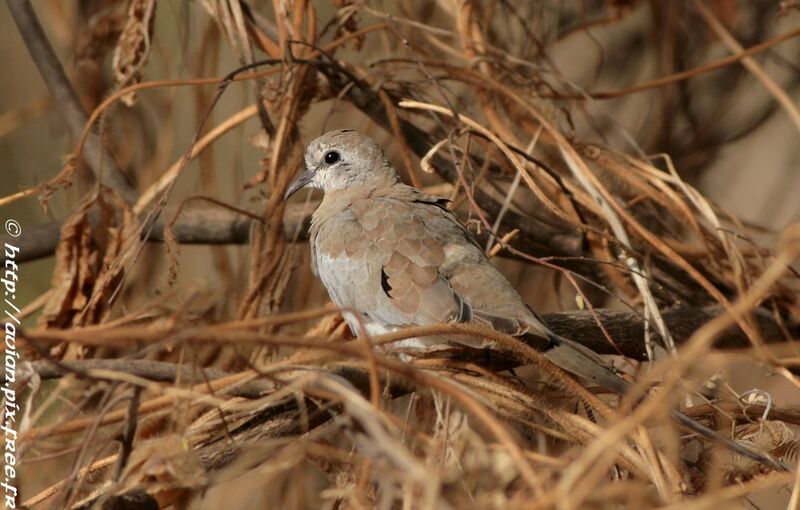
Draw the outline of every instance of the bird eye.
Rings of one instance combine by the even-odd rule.
[[[340,153],[334,150],[332,150],[325,153],[324,158],[325,163],[329,165],[332,165],[336,163],[340,160]]]

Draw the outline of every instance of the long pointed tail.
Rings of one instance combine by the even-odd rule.
[[[548,331],[548,343],[544,350],[543,354],[558,367],[574,375],[592,382],[612,392],[623,395],[629,390],[630,384],[613,372],[598,355],[586,347]]]

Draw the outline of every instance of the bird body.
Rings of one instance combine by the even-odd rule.
[[[504,332],[517,335],[529,330],[537,321],[507,281],[487,260],[482,251],[440,198],[426,195],[399,182],[380,188],[359,187],[328,193],[312,217],[311,236],[313,265],[338,307],[364,311],[362,320],[390,329],[411,325],[477,321],[486,323]]]
[[[553,334],[524,302],[508,281],[490,262],[471,234],[447,207],[448,201],[403,184],[381,148],[370,138],[352,130],[338,130],[326,133],[309,144],[305,156],[306,168],[288,188],[286,198],[302,187],[317,187],[325,192],[324,198],[312,217],[310,236],[313,270],[321,279],[334,303],[340,308],[357,311],[358,316],[346,313],[345,318],[355,335],[385,333],[405,327],[458,322],[478,323],[513,336],[533,334],[549,340],[547,355],[559,366],[570,372],[617,391],[623,391],[625,382],[604,366],[601,359],[588,349]],[[424,338],[395,343],[394,348],[422,348],[442,343],[441,338]],[[487,346],[484,340],[459,338],[454,341],[478,347]]]

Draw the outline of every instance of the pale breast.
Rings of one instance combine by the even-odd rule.
[[[315,259],[318,274],[334,303],[341,308],[349,307],[360,308],[364,303],[364,297],[358,294],[358,287],[354,282],[362,282],[370,278],[371,272],[369,264],[364,260],[363,247],[363,238],[359,239],[359,226],[347,217],[332,217],[319,225],[319,229],[313,239],[312,250],[312,255]]]

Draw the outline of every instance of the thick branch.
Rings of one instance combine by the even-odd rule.
[[[192,209],[184,211],[172,227],[178,242],[182,244],[244,244],[248,242],[252,219],[227,210],[217,208],[213,209]],[[0,246],[9,243],[20,248],[16,263],[26,262],[53,255],[60,238],[61,223],[52,222],[23,229],[22,234],[16,238],[6,235],[0,236]],[[319,202],[312,202],[308,204],[291,204],[287,207],[284,217],[284,230],[291,240],[297,235],[296,239],[306,239],[311,214]],[[166,214],[161,216],[150,234],[149,241],[163,242],[164,217],[171,219],[172,214]]]
[[[542,319],[556,333],[579,343],[601,354],[622,354],[630,358],[640,360],[646,359],[643,342],[644,334],[644,322],[640,316],[632,312],[602,309],[595,310],[607,331],[616,344],[617,349],[608,342],[591,313],[587,311],[579,311],[542,314]],[[683,306],[666,309],[661,312],[668,329],[678,345],[685,343],[696,330],[723,312],[722,308],[718,306],[695,307]],[[787,341],[781,329],[770,313],[757,308],[753,314],[757,327],[766,342],[773,343]],[[718,337],[714,347],[725,349],[746,348],[752,345],[745,335],[738,327],[731,327]],[[791,334],[795,337],[800,337],[800,325],[793,324],[788,326]],[[651,326],[651,334],[656,334]]]
[[[172,227],[178,243],[185,244],[246,244],[249,240],[249,233],[252,219],[228,210],[216,209],[192,209],[184,211]],[[24,229],[21,235],[16,238],[6,235],[0,236],[0,246],[9,243],[20,248],[16,263],[26,262],[49,256],[54,253],[60,237],[60,223],[52,222]],[[295,203],[287,205],[283,220],[283,229],[290,241],[307,239],[311,215],[320,202],[313,201],[307,204]],[[154,242],[163,242],[164,217],[172,219],[171,213],[161,217],[152,230],[148,240]],[[524,240],[514,245],[527,252],[536,247]],[[488,235],[485,231],[476,237],[485,245]],[[501,251],[498,256],[509,257],[508,252]]]
[[[20,248],[16,258],[15,262],[21,263],[35,260],[53,255],[59,240],[62,224],[57,222],[50,222],[30,227],[23,225],[22,232],[18,237],[13,237],[7,234],[0,236],[0,246],[4,246],[7,244]]]

